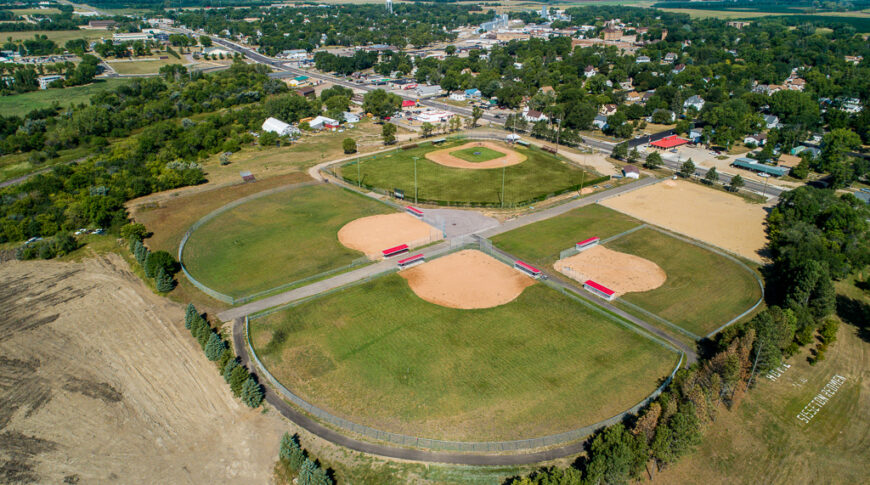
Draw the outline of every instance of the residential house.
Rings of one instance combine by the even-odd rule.
[[[342,115],[346,123],[358,123],[360,120],[360,116],[356,114],[349,112],[343,112]]]
[[[547,94],[555,94],[555,91],[553,87],[551,86],[542,86],[540,90],[541,90],[542,93]]]
[[[269,117],[264,122],[261,127],[262,131],[275,133],[280,136],[293,136],[300,133],[299,129],[275,118]]]
[[[535,123],[541,121],[547,121],[548,117],[541,112],[536,110],[531,110],[529,109],[523,112],[523,118],[530,123]]]
[[[699,128],[694,128],[690,130],[688,134],[688,138],[694,143],[699,143],[702,141],[703,137],[703,130]]]
[[[637,166],[631,165],[625,165],[622,169],[623,176],[627,178],[639,179],[640,175],[640,172]]]
[[[663,61],[665,63],[670,64],[674,63],[677,59],[678,57],[675,53],[671,53],[669,52],[664,56]]]
[[[848,98],[843,101],[841,108],[844,111],[850,113],[857,113],[861,112],[863,108],[859,99],[855,98]]]
[[[673,67],[672,71],[674,74],[678,74],[684,71],[686,67],[686,65],[681,63]]]
[[[766,115],[763,117],[766,129],[771,129],[776,128],[780,126],[778,117],[774,115]]]
[[[310,86],[306,86],[308,87],[302,87],[296,90],[296,93],[304,97],[311,97],[316,96],[316,92],[314,87]]]
[[[480,98],[481,96],[481,92],[476,88],[471,88],[473,89],[469,89],[465,90],[465,94],[467,98]]]
[[[463,102],[461,101],[466,101],[466,96],[464,92],[462,91],[458,91],[456,92],[450,93],[449,98],[450,100]]]
[[[607,121],[607,117],[599,114],[594,118],[593,123],[592,121],[593,126],[601,130],[605,130],[608,125]]]
[[[642,101],[644,104],[648,102],[655,94],[655,90],[649,90],[645,92],[644,92],[642,96]]]
[[[596,73],[597,75],[597,70],[592,66],[588,64],[584,70],[584,76],[587,78],[593,77]]]
[[[683,106],[684,109],[694,108],[697,112],[701,111],[705,103],[704,99],[697,95],[693,95],[684,101]]]
[[[630,104],[638,103],[642,100],[642,96],[638,93],[635,91],[630,91],[626,96],[626,102]]]
[[[637,64],[648,63],[651,61],[650,57],[643,55],[636,57],[636,62]]]
[[[624,90],[632,90],[633,88],[633,81],[634,80],[630,79],[626,81],[624,81],[619,83],[621,89]]]
[[[601,107],[599,111],[600,114],[606,116],[610,116],[616,113],[617,109],[617,105],[615,104],[606,104]]]
[[[767,134],[761,133],[763,134],[750,135],[745,137],[743,141],[744,145],[764,146],[767,138]]]

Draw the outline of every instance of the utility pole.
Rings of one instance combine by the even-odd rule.
[[[501,207],[504,208],[505,196],[505,180],[506,166],[506,162],[502,162],[503,164],[503,175],[502,186]]]
[[[358,171],[358,187],[361,188],[361,177],[360,166],[361,160],[358,158],[356,163]]]
[[[412,157],[414,161],[414,175],[415,193],[415,197],[414,201],[416,205],[417,203],[418,194],[417,177],[417,161],[419,157],[413,156],[415,157]]]
[[[751,385],[752,380],[754,376],[755,371],[758,361],[762,347],[762,343],[759,343],[759,347],[756,353],[756,355],[752,370],[750,376],[750,377],[747,383],[747,389],[749,389]]]

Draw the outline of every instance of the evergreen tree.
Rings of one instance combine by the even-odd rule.
[[[229,384],[234,395],[238,397],[241,395],[242,388],[244,384],[250,376],[250,374],[244,366],[238,365],[230,372]]]
[[[196,337],[198,342],[203,350],[205,350],[206,345],[211,337],[214,333],[209,324],[206,321],[201,327]]]
[[[301,468],[305,461],[305,455],[298,441],[298,436],[285,433],[282,439],[279,453],[279,457],[284,460],[290,470],[297,473]]]
[[[186,309],[185,320],[185,328],[190,329],[193,322],[195,318],[199,316],[195,307],[192,303],[189,303]]]
[[[217,333],[212,332],[206,344],[205,349],[205,354],[208,359],[212,361],[216,361],[220,359],[223,353],[226,348],[224,342]]]
[[[307,457],[299,473],[298,480],[298,485],[315,485],[314,476],[318,467],[316,463]]]
[[[227,362],[223,368],[222,375],[225,381],[228,383],[230,382],[232,372],[239,364],[238,359],[232,359]]]
[[[257,383],[253,377],[249,377],[244,383],[241,390],[241,400],[247,405],[252,408],[257,408],[262,402],[264,397],[262,387]]]
[[[156,289],[160,292],[165,293],[170,291],[174,288],[175,284],[172,276],[167,273],[164,268],[160,267],[155,278],[155,283]]]
[[[142,265],[146,276],[149,278],[154,278],[156,275],[157,266],[153,262],[154,254],[149,251],[145,254],[144,262]]]
[[[235,357],[232,351],[228,348],[224,348],[224,350],[221,354],[221,356],[218,362],[218,367],[222,373],[228,363]]]

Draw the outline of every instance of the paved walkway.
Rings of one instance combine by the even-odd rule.
[[[465,453],[435,452],[415,449],[395,447],[356,440],[320,424],[290,405],[268,386],[263,386],[265,390],[265,401],[271,405],[285,417],[300,427],[313,434],[332,443],[357,451],[389,458],[437,463],[483,466],[507,466],[532,464],[575,455],[583,452],[585,440],[560,447],[532,453],[488,455]],[[236,318],[234,322],[232,333],[235,352],[248,369],[255,369],[249,356],[244,333],[244,318]]]

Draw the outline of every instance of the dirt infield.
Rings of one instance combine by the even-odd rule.
[[[363,252],[371,259],[376,259],[382,257],[382,250],[405,244],[412,248],[443,238],[440,231],[411,215],[406,213],[393,213],[395,214],[378,215],[360,218],[345,225],[338,231],[339,242],[346,247]]]
[[[432,303],[452,308],[467,309],[489,308],[505,304],[517,298],[525,288],[534,284],[534,280],[495,259],[481,252],[473,250],[464,250],[420,265],[398,273],[406,280],[413,291],[421,298]]]
[[[268,483],[281,432],[289,427],[272,411],[251,410],[232,395],[224,380],[183,326],[183,309],[152,292],[131,272],[121,258],[113,254],[76,264],[51,261],[7,262],[0,264],[0,375],[0,483]]]
[[[426,153],[425,156],[429,160],[442,165],[454,168],[477,169],[490,169],[519,164],[526,160],[525,156],[517,152],[506,147],[493,142],[483,141],[478,142],[470,142],[460,146],[437,150]],[[451,152],[475,147],[485,147],[505,154],[505,156],[482,162],[470,162],[452,155]]]
[[[760,253],[766,242],[764,223],[766,215],[765,206],[748,203],[739,197],[684,181],[668,181],[636,190],[604,201],[602,205],[687,236],[724,249],[756,262],[763,262]]]
[[[599,245],[588,249],[570,257],[557,261],[554,265],[554,269],[582,283],[590,279],[615,291],[618,297],[624,293],[649,291],[659,287],[665,283],[667,276],[663,269],[653,262],[637,256],[609,249]]]

